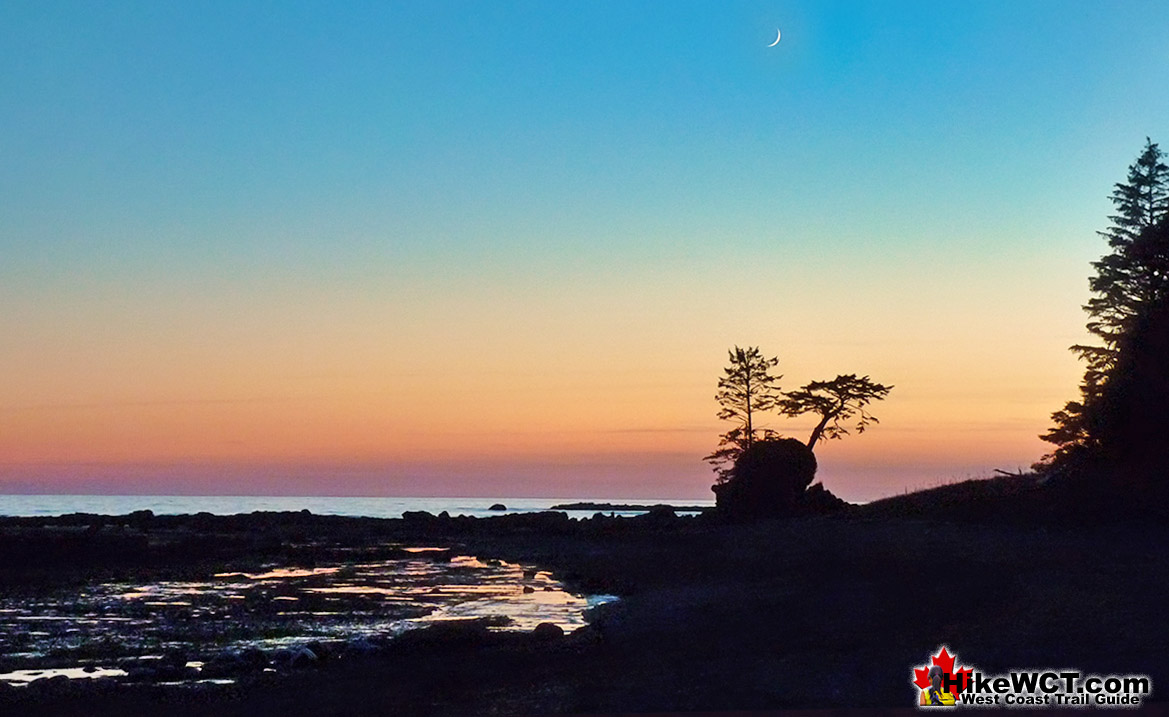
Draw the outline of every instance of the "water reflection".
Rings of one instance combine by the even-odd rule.
[[[217,578],[244,577],[254,580],[265,580],[295,578],[329,574],[337,572],[342,569],[339,567],[311,568],[310,569],[296,568],[275,568],[263,573],[251,573],[233,572],[217,573],[213,576]]]
[[[16,686],[22,686],[39,679],[58,677],[67,677],[73,679],[81,679],[111,677],[122,677],[127,675],[126,671],[116,668],[55,668],[14,670],[0,675],[0,678]]]
[[[583,612],[596,604],[614,599],[610,596],[581,596],[570,593],[549,573],[518,564],[449,553],[445,548],[415,548],[403,559],[311,567],[269,564],[256,572],[221,572],[205,580],[95,584],[77,592],[24,600],[0,599],[0,660],[10,669],[0,679],[18,685],[47,676],[92,677],[124,675],[117,666],[129,659],[139,660],[163,653],[182,655],[197,664],[226,648],[252,646],[267,649],[314,640],[344,640],[361,635],[390,635],[438,621],[485,617],[497,618],[498,630],[530,630],[542,622],[551,622],[570,632],[584,624]]]

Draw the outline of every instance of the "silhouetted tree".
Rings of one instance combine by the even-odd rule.
[[[1114,468],[1113,475],[1127,485],[1146,488],[1155,487],[1147,483],[1151,478],[1163,483],[1169,463],[1169,442],[1164,434],[1169,425],[1169,301],[1163,296],[1135,318],[1125,334],[1117,341],[1115,362],[1110,376],[1093,407],[1089,424],[1100,456],[1106,464]],[[1163,226],[1160,231],[1169,236],[1169,226]]]
[[[1084,307],[1090,317],[1087,329],[1102,341],[1102,346],[1079,345],[1072,348],[1087,360],[1090,377],[1098,387],[1102,385],[1114,363],[1118,341],[1129,331],[1131,322],[1164,292],[1167,268],[1163,244],[1152,237],[1150,231],[1163,223],[1169,210],[1169,167],[1162,161],[1163,154],[1157,145],[1146,139],[1146,148],[1129,169],[1128,182],[1116,184],[1111,198],[1118,212],[1110,218],[1113,225],[1099,234],[1107,239],[1112,252],[1092,264],[1098,273],[1089,280],[1094,295]]]
[[[1118,213],[1110,217],[1111,226],[1099,233],[1108,241],[1111,252],[1092,264],[1097,273],[1088,282],[1094,295],[1084,307],[1090,318],[1086,328],[1101,341],[1098,345],[1078,345],[1071,347],[1087,364],[1080,388],[1081,400],[1069,402],[1052,416],[1054,427],[1040,438],[1057,446],[1047,458],[1049,465],[1064,465],[1101,456],[1107,442],[1114,459],[1121,444],[1134,448],[1129,439],[1120,440],[1122,424],[1130,435],[1141,422],[1134,417],[1161,413],[1150,402],[1169,401],[1169,394],[1158,398],[1155,390],[1142,396],[1142,385],[1151,390],[1155,385],[1154,359],[1145,348],[1160,341],[1158,332],[1167,329],[1161,317],[1169,300],[1169,168],[1158,145],[1147,139],[1142,153],[1129,168],[1126,182],[1116,184],[1111,198]],[[1136,403],[1146,406],[1137,411]]]
[[[829,381],[814,381],[795,391],[786,393],[778,405],[781,412],[793,417],[809,412],[820,416],[820,420],[812,432],[806,444],[810,451],[821,438],[838,439],[849,433],[846,423],[856,418],[855,430],[858,434],[864,432],[870,423],[879,423],[878,419],[866,411],[865,407],[871,402],[884,399],[894,387],[875,383],[867,376],[857,378],[856,374],[840,375]]]
[[[716,398],[721,407],[717,415],[719,419],[737,422],[735,427],[720,436],[718,448],[704,459],[715,467],[719,483],[726,482],[731,469],[727,464],[733,464],[742,452],[750,448],[759,437],[773,437],[775,432],[765,429],[757,429],[755,419],[758,414],[773,409],[780,397],[777,382],[782,376],[771,375],[770,371],[778,365],[778,359],[764,357],[757,346],[744,349],[736,346],[728,351],[730,364],[724,369],[724,376],[719,380]]]

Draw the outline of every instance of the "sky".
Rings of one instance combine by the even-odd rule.
[[[1169,143],[1169,14],[1159,2],[287,2],[97,3],[8,0],[0,15],[0,493],[89,493],[711,498],[712,469],[703,462],[723,430],[713,395],[731,346],[754,346],[779,359],[782,389],[851,372],[894,386],[870,432],[818,445],[819,477],[837,495],[857,501],[1028,466],[1043,455],[1050,414],[1075,396],[1082,368],[1066,347],[1084,340],[1089,263],[1103,254],[1110,192],[1149,138]],[[771,418],[766,426],[806,439],[812,420]]]

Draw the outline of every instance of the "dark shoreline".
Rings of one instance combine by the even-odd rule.
[[[943,643],[983,671],[1054,665],[1101,673],[1149,673],[1155,686],[1169,684],[1162,651],[1169,638],[1166,621],[1152,620],[1169,590],[1169,533],[1162,524],[1119,524],[1062,528],[1049,525],[959,523],[917,518],[874,518],[853,510],[843,515],[726,526],[705,516],[572,519],[564,513],[520,514],[483,518],[362,519],[294,513],[258,513],[234,516],[64,516],[57,518],[0,518],[0,590],[9,596],[121,575],[157,578],[280,560],[307,565],[386,543],[449,545],[469,554],[540,565],[577,591],[615,593],[624,599],[589,626],[562,639],[481,633],[428,641],[361,659],[335,659],[295,673],[255,675],[229,687],[136,685],[104,680],[0,690],[0,702],[23,714],[429,714],[433,715],[758,710],[798,707],[912,707],[911,668]]]
[[[668,511],[688,513],[705,513],[713,510],[712,506],[693,506],[677,505],[661,503],[649,505],[621,503],[574,502],[554,505],[549,508],[550,511],[596,511],[637,512]]]

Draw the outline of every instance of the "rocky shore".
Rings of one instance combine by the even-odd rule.
[[[1161,651],[1169,641],[1169,624],[1154,619],[1169,588],[1169,531],[1157,522],[1061,527],[888,516],[888,505],[880,517],[857,510],[830,516],[727,525],[710,516],[683,517],[661,510],[636,518],[570,518],[566,513],[513,514],[481,519],[411,514],[400,520],[344,518],[297,513],[261,513],[233,516],[82,515],[0,519],[0,598],[28,601],[102,581],[195,580],[223,572],[260,570],[275,563],[305,567],[391,558],[407,546],[437,546],[481,558],[539,567],[573,592],[618,594],[621,600],[593,609],[588,626],[568,631],[551,624],[509,632],[488,620],[452,621],[391,637],[369,636],[220,653],[191,666],[190,654],[119,664],[125,675],[100,679],[43,678],[23,687],[0,686],[0,711],[13,714],[170,715],[426,714],[435,715],[761,710],[801,707],[911,708],[912,670],[943,642],[981,670],[1059,666],[1104,674],[1134,672],[1152,676],[1155,701],[1169,680]]]
[[[575,502],[552,505],[550,511],[590,511],[613,512],[637,512],[670,511],[677,513],[704,513],[712,510],[711,506],[681,506],[670,504],[658,504],[648,505],[624,503],[594,502]]]

